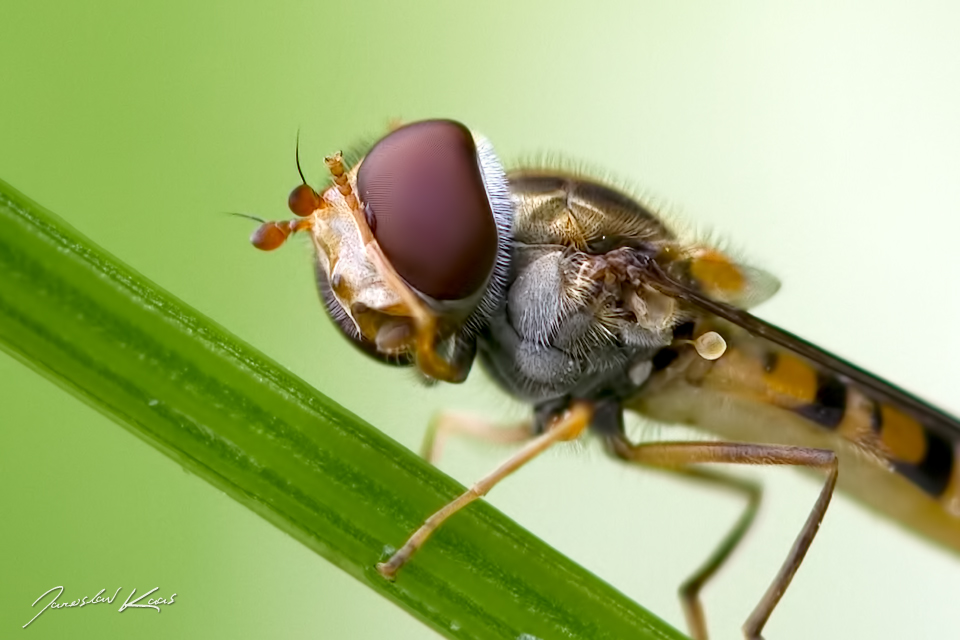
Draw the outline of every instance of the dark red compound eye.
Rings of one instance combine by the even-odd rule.
[[[422,293],[438,300],[462,300],[478,292],[488,279],[497,255],[497,229],[478,163],[477,150],[469,130],[454,121],[433,120],[414,123],[396,130],[379,141],[364,158],[357,177],[359,195],[372,231],[391,265],[405,281]]]

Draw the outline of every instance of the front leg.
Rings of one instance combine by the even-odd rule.
[[[487,493],[500,481],[534,458],[557,442],[576,439],[590,423],[593,413],[592,407],[586,403],[575,403],[566,412],[559,416],[550,424],[545,432],[529,442],[515,454],[476,483],[468,490],[429,517],[424,523],[387,562],[377,564],[377,570],[384,577],[391,580],[395,578],[396,574],[424,544],[436,529],[440,527],[449,517]]]

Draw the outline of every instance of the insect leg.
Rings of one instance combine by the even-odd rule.
[[[438,461],[446,440],[452,436],[464,436],[474,439],[497,444],[508,444],[524,442],[536,436],[533,423],[529,420],[514,425],[504,426],[493,424],[473,415],[450,412],[440,412],[432,419],[424,436],[420,451],[421,457],[434,464]]]
[[[743,626],[744,636],[750,640],[759,640],[762,629],[793,578],[814,538],[831,499],[838,475],[838,461],[835,453],[828,450],[791,446],[717,442],[677,442],[633,444],[622,437],[609,437],[608,442],[614,454],[626,460],[656,467],[681,469],[690,465],[708,463],[803,466],[825,470],[827,477],[819,496],[788,555],[768,589]],[[733,545],[741,535],[734,534]],[[710,570],[710,561],[704,566]],[[728,535],[725,545],[731,541]]]
[[[423,545],[434,531],[448,518],[461,509],[487,493],[501,480],[509,475],[557,442],[576,439],[590,423],[593,412],[591,406],[585,403],[575,403],[564,413],[554,420],[544,433],[531,440],[521,449],[494,470],[474,484],[471,488],[430,516],[424,523],[387,562],[377,564],[377,571],[386,578],[393,579],[398,571]]]
[[[679,594],[690,635],[697,640],[706,640],[708,636],[700,594],[703,587],[719,570],[742,540],[754,521],[761,501],[762,489],[760,485],[749,480],[696,468],[683,469],[666,468],[661,470],[681,475],[683,477],[733,491],[746,497],[747,504],[737,521],[703,564],[680,585]]]

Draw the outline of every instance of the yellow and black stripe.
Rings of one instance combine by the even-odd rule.
[[[751,390],[753,396],[760,395],[765,402],[787,409],[825,430],[833,431],[860,446],[887,458],[895,470],[933,498],[946,498],[957,462],[957,450],[960,445],[960,430],[945,432],[939,412],[925,417],[912,407],[899,406],[896,402],[879,398],[876,393],[801,356],[783,350],[765,349],[758,353],[754,345],[743,345],[744,337],[733,343],[728,351],[704,378],[704,382],[712,379],[728,388],[732,385]],[[752,362],[758,362],[760,371],[750,371]]]
[[[943,497],[949,486],[956,461],[956,442],[952,442],[911,416],[888,404],[876,402],[872,418],[872,426],[889,453],[895,469],[933,497]]]
[[[834,375],[818,370],[800,358],[791,354],[768,351],[764,359],[765,380],[769,386],[774,387],[781,393],[790,393],[804,404],[792,408],[795,412],[822,427],[829,429],[837,428],[843,420],[847,404],[847,384]]]
[[[956,441],[951,441],[920,420],[890,403],[870,397],[869,391],[858,389],[858,396],[865,397],[871,431],[880,440],[880,449],[889,459],[896,470],[934,498],[943,496],[949,485],[955,463]],[[805,359],[790,353],[770,350],[764,356],[765,384],[778,396],[791,398],[797,402],[789,406],[790,410],[825,429],[834,430],[841,426],[848,412],[864,412],[863,400],[853,403],[847,402],[855,383],[820,367]],[[862,445],[867,434],[859,430],[849,430],[841,435]]]

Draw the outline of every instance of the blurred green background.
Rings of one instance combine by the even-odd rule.
[[[950,3],[580,3],[311,2],[235,3],[3,0],[0,23],[0,177],[63,217],[87,236],[406,445],[416,447],[429,416],[441,406],[470,410],[505,421],[525,414],[477,373],[463,386],[422,389],[408,373],[381,367],[357,355],[330,327],[314,294],[309,246],[301,240],[273,254],[258,253],[246,243],[253,224],[219,214],[231,210],[286,219],[285,195],[297,184],[293,140],[300,129],[302,163],[309,178],[321,179],[323,155],[382,132],[390,118],[452,117],[489,136],[507,163],[560,156],[607,170],[784,279],[784,289],[758,313],[957,412],[960,304],[956,289],[960,203],[960,8]],[[0,356],[0,636],[46,638],[432,638],[432,632],[80,402],[6,356]],[[674,588],[705,556],[738,513],[738,501],[609,462],[590,444],[549,454],[494,491],[491,503],[667,620],[683,627]],[[954,638],[960,629],[960,565],[955,557],[839,498],[796,580],[765,631],[770,638]],[[817,494],[819,484],[788,470],[747,471],[769,485],[762,517],[747,546],[705,593],[714,638],[740,638],[739,627],[769,582]],[[176,604],[163,610],[116,613],[116,604],[47,612],[25,631],[33,600],[56,584],[67,587],[61,601],[115,588],[177,592]],[[449,447],[440,466],[466,484],[497,463],[505,450],[457,442]],[[636,423],[638,436],[660,433]]]

